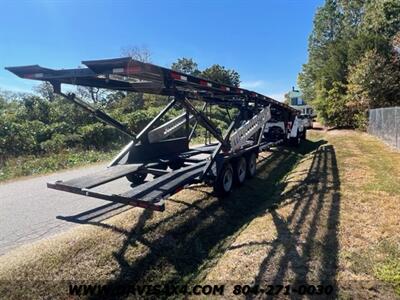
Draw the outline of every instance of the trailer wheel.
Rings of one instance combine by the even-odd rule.
[[[256,172],[256,163],[257,157],[255,152],[253,152],[247,157],[246,164],[247,162],[246,173],[248,178],[251,178],[255,176]]]
[[[231,163],[226,163],[222,168],[218,177],[214,184],[214,191],[217,196],[224,196],[228,194],[231,190],[233,185],[233,180],[234,174],[233,169]]]
[[[175,162],[171,162],[167,165],[173,170],[176,170],[182,167],[183,167],[184,163],[183,161],[173,161]]]
[[[242,185],[246,178],[247,163],[246,160],[242,155],[236,162],[234,166],[234,183],[237,185]]]
[[[290,137],[290,145],[295,147],[299,147],[302,138],[299,132],[298,131],[296,137]]]
[[[306,140],[306,134],[307,130],[305,129],[304,129],[301,136],[302,140]]]
[[[138,185],[144,182],[144,181],[147,176],[147,174],[143,173],[134,173],[126,175],[127,180],[131,182],[132,184],[137,185]]]

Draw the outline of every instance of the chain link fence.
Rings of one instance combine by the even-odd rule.
[[[389,107],[387,108],[382,108],[372,109],[369,111],[369,115],[368,132],[373,135],[381,139],[390,145],[400,149],[400,107]]]

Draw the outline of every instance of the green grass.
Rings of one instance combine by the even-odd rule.
[[[24,176],[50,173],[58,170],[80,166],[103,161],[111,159],[116,154],[116,150],[105,151],[107,152],[91,150],[84,151],[72,150],[70,151],[65,151],[61,153],[44,156],[25,156],[8,159],[0,169],[0,182]]]
[[[261,156],[256,177],[248,181],[238,190],[223,199],[216,198],[209,187],[195,185],[172,196],[167,202],[167,208],[162,214],[134,208],[103,222],[89,218],[86,226],[79,226],[56,237],[17,249],[0,257],[0,291],[17,299],[27,295],[39,298],[50,293],[56,298],[65,297],[65,283],[47,280],[85,280],[116,285],[126,281],[150,284],[163,282],[192,285],[198,283],[230,283],[235,280],[243,284],[259,282],[261,286],[266,282],[303,282],[306,278],[311,285],[323,281],[338,285],[340,297],[352,299],[372,298],[379,292],[382,298],[394,299],[392,285],[400,296],[400,254],[396,198],[400,192],[394,191],[376,178],[385,166],[385,162],[390,162],[387,177],[395,177],[400,156],[392,153],[367,136],[356,132],[332,132],[313,131],[309,133],[308,140],[298,149],[283,147]],[[359,287],[356,295],[354,287],[345,284],[356,279],[361,282],[371,280],[378,284],[369,288]],[[366,193],[363,188],[377,181],[379,188]],[[32,287],[28,280],[45,280],[46,282]],[[379,152],[381,165],[372,161]],[[388,290],[378,290],[383,282]],[[22,280],[21,286],[16,280]]]
[[[84,278],[90,280],[101,280],[112,285],[127,281],[154,284],[162,282],[181,284],[200,283],[208,272],[229,249],[232,244],[253,219],[265,214],[267,209],[279,205],[282,193],[287,185],[287,176],[295,169],[297,164],[321,145],[323,141],[312,142],[307,141],[299,149],[278,149],[260,161],[258,175],[240,188],[241,192],[235,192],[222,200],[210,195],[210,188],[200,186],[185,190],[173,196],[168,202],[166,211],[161,213],[139,210],[131,210],[104,223],[93,222],[93,226],[84,226],[63,235],[59,239],[37,244],[38,248],[14,255],[14,259],[0,258],[0,278],[4,280],[18,280],[28,277],[37,280],[48,280],[52,278],[78,280]],[[12,288],[8,292],[9,284],[0,286],[5,295],[12,295],[16,298],[27,294],[33,297],[50,292],[60,297],[65,296],[65,286],[58,287],[43,285],[31,289],[28,283],[20,286],[18,290]],[[221,274],[220,280],[229,280],[229,274]],[[297,190],[298,183],[289,190]],[[242,249],[251,253],[252,249]],[[29,274],[24,272],[29,269]]]
[[[362,238],[364,245],[360,248],[356,248],[349,251],[343,251],[343,255],[351,264],[350,270],[355,274],[365,274],[393,286],[396,294],[400,297],[400,237],[396,228],[398,217],[397,213],[398,201],[400,197],[400,157],[398,152],[392,151],[380,141],[368,135],[351,132],[331,136],[328,140],[333,144],[340,145],[338,152],[339,168],[343,177],[349,171],[357,177],[350,177],[342,193],[359,206],[354,209],[360,209],[357,216],[350,211],[344,212],[356,220],[361,216],[368,216],[368,224],[370,229],[365,236],[358,232],[358,228],[354,227],[353,230],[357,238]]]
[[[371,139],[359,139],[358,144],[362,152],[367,154],[367,164],[373,172],[374,178],[373,182],[368,182],[364,187],[366,191],[382,191],[386,192],[391,195],[398,195],[400,188],[400,183],[399,166],[394,163],[394,157],[396,156],[395,152],[384,155],[381,154],[385,152],[385,146],[376,142],[372,147],[371,143]]]
[[[357,252],[352,252],[347,254],[347,258],[351,261],[351,271],[356,274],[367,274],[371,275],[375,278],[393,286],[396,294],[400,297],[400,245],[386,239],[385,239],[375,245],[371,245],[370,247]]]
[[[383,257],[382,261],[376,263],[374,269],[374,273],[377,278],[393,285],[397,294],[400,296],[400,245],[386,241],[383,241],[379,246],[379,248],[383,254],[382,257]]]

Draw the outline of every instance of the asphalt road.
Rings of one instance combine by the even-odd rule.
[[[78,195],[60,191],[53,190],[46,187],[46,183],[50,181],[61,180],[67,180],[72,178],[86,175],[105,168],[104,164],[58,172],[48,175],[15,180],[11,182],[0,184],[0,255],[20,245],[28,243],[45,238],[77,225],[78,222],[83,222],[88,219],[93,220],[98,220],[106,218],[111,214],[115,214],[123,210],[130,209],[130,207],[119,204],[113,204],[108,201]],[[100,187],[97,191],[106,191],[109,193],[120,193],[129,189],[129,182],[123,178]],[[61,219],[66,216],[68,220]]]

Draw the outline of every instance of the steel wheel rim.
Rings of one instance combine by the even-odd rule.
[[[246,162],[244,158],[242,158],[239,160],[237,174],[238,172],[238,178],[240,183],[244,182],[246,174]]]
[[[250,171],[252,175],[255,174],[255,167],[256,165],[255,160],[256,160],[254,155],[252,155],[250,161]]]
[[[233,177],[232,170],[228,168],[225,172],[223,178],[223,186],[225,191],[227,192],[231,189],[233,180]]]

